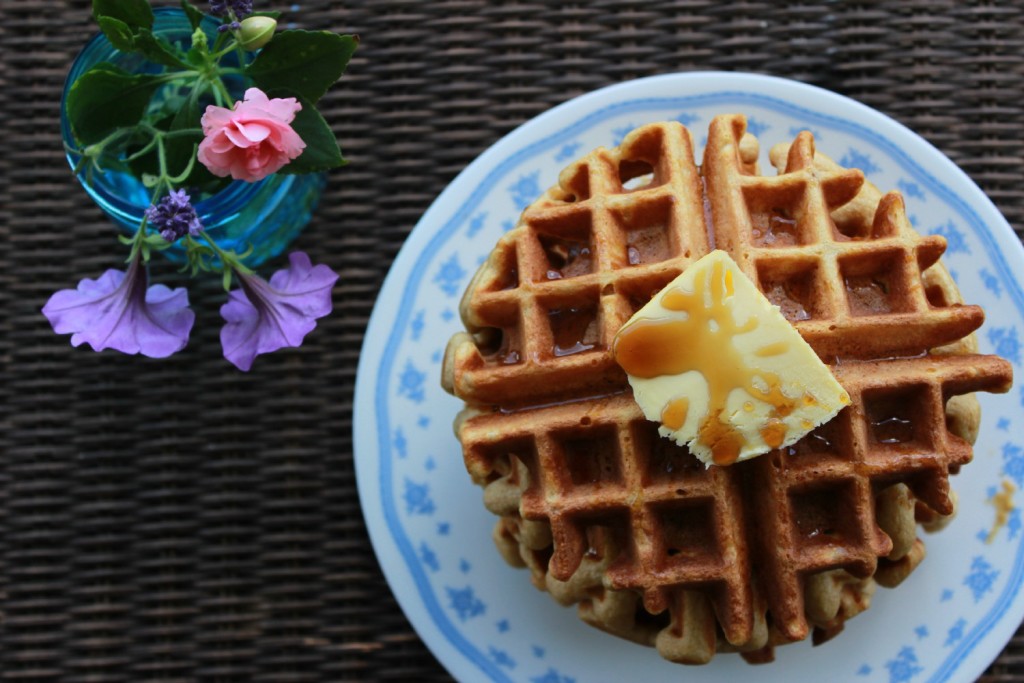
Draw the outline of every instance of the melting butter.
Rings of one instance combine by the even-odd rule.
[[[833,418],[850,400],[831,372],[776,307],[772,305],[724,251],[714,251],[693,264],[636,313],[617,334],[613,344],[614,357],[627,373],[635,398],[647,418],[661,423],[660,433],[689,448],[705,464],[727,465],[793,444],[813,428]]]

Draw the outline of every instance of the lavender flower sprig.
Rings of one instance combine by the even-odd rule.
[[[253,4],[252,0],[211,0],[210,5],[210,9],[211,13],[224,19],[224,23],[218,27],[218,31],[222,34],[228,31],[238,31],[242,28],[241,20],[250,15],[253,11]]]
[[[228,17],[232,12],[235,20],[244,18],[253,12],[253,0],[211,0],[210,5],[210,12],[215,15],[221,17]]]
[[[149,207],[145,212],[145,217],[150,227],[154,229],[168,242],[173,242],[186,235],[198,235],[203,227],[189,196],[184,190],[173,190],[156,204]]]

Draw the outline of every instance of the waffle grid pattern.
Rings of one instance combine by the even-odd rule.
[[[499,403],[509,397],[508,383],[521,375],[524,364],[530,366],[534,381],[511,394],[524,402],[605,383],[608,388],[622,388],[626,379],[610,355],[611,342],[620,327],[657,291],[709,250],[701,213],[693,214],[692,206],[701,206],[700,178],[692,161],[694,152],[689,132],[680,126],[628,141],[618,151],[604,150],[567,169],[563,175],[564,190],[554,189],[523,215],[523,228],[511,239],[502,241],[468,290],[461,309],[467,329],[490,342],[478,355],[467,344],[465,352],[476,356],[458,379],[457,394],[472,402]],[[648,184],[630,190],[631,180],[647,180]]]
[[[917,354],[963,337],[981,324],[983,315],[979,308],[944,307],[928,300],[920,274],[938,260],[946,246],[941,236],[920,236],[910,227],[898,192],[884,196],[876,213],[839,226],[831,217],[832,211],[853,199],[861,189],[864,175],[859,171],[837,168],[829,170],[815,166],[813,136],[806,130],[797,136],[780,176],[754,176],[743,169],[737,153],[746,128],[741,118],[722,118],[712,123],[705,165],[709,190],[716,199],[716,245],[727,250],[764,292],[788,313],[800,332],[825,361],[834,358],[883,358]]]
[[[507,513],[521,513],[524,519],[550,521],[555,555],[549,559],[551,576],[559,581],[569,581],[584,559],[595,554],[611,559],[611,545],[631,550],[617,556],[607,568],[608,587],[614,590],[632,589],[642,592],[647,612],[660,613],[669,606],[675,586],[709,584],[724,587],[720,614],[737,616],[723,626],[739,642],[749,639],[752,624],[743,609],[751,601],[747,557],[731,557],[727,549],[741,543],[743,519],[739,480],[729,468],[705,469],[684,449],[659,436],[654,424],[646,421],[630,395],[624,393],[607,403],[593,406],[597,418],[578,418],[580,407],[586,414],[588,405],[573,405],[551,409],[548,422],[571,426],[551,431],[538,430],[536,415],[526,413],[501,422],[501,428],[516,447],[509,449],[504,438],[490,444],[477,444],[477,434],[493,433],[494,420],[485,419],[463,432],[464,443],[472,444],[465,457],[475,473],[493,479],[490,473],[517,471],[511,460],[520,460],[531,474],[525,482],[511,482],[514,488],[523,484],[521,505]],[[669,533],[650,534],[653,529]],[[642,501],[635,494],[643,489]]]
[[[504,495],[491,511],[550,526],[551,557],[529,555],[536,574],[550,573],[543,583],[571,582],[587,556],[603,557],[601,588],[639,593],[649,618],[669,610],[669,633],[683,623],[714,634],[715,626],[694,623],[694,593],[704,594],[714,608],[702,612],[722,633],[659,651],[680,661],[704,661],[714,654],[715,641],[747,651],[752,660],[771,658],[771,645],[805,638],[814,626],[837,633],[843,622],[838,601],[832,610],[804,598],[809,576],[842,569],[850,573],[850,582],[871,581],[881,557],[902,562],[910,548],[895,549],[892,538],[915,526],[913,514],[883,530],[876,520],[876,495],[895,484],[906,483],[911,496],[939,516],[953,514],[947,475],[971,459],[971,444],[947,429],[947,400],[978,390],[1006,391],[1010,368],[1002,359],[973,355],[928,355],[926,350],[967,336],[983,320],[980,308],[954,304],[955,294],[929,298],[922,273],[936,263],[946,244],[941,237],[920,237],[910,229],[898,194],[887,195],[840,231],[831,214],[855,198],[865,186],[862,173],[816,163],[812,136],[802,132],[790,148],[783,174],[767,178],[756,174],[757,142],[746,134],[743,116],[721,116],[712,121],[702,171],[697,170],[686,130],[680,124],[652,124],[630,132],[617,150],[597,150],[561,173],[560,183],[524,212],[519,227],[503,239],[463,298],[462,313],[468,327],[494,318],[493,309],[535,310],[544,290],[557,287],[566,298],[605,286],[595,353],[614,366],[609,350],[614,333],[643,303],[622,298],[625,246],[620,215],[646,216],[672,192],[678,193],[666,223],[677,235],[681,217],[689,216],[689,236],[673,237],[680,244],[726,249],[764,291],[783,293],[782,307],[851,395],[851,406],[793,447],[733,467],[702,469],[687,451],[661,439],[643,417],[620,377],[612,395],[602,396],[592,367],[551,354],[544,308],[502,332],[522,345],[527,363],[487,360],[469,335],[455,335],[446,354],[446,385],[471,405],[503,404],[504,412],[463,417],[457,426],[469,472],[484,486],[503,478]],[[542,236],[592,246],[593,262],[565,277],[556,272]],[[792,284],[772,285],[763,274],[812,273],[818,274],[799,301],[791,301]],[[626,167],[650,170],[648,187],[623,195]],[[492,392],[472,390],[483,384],[464,375],[502,373]],[[655,262],[680,258],[678,246],[665,244]],[[555,392],[571,402],[536,407]],[[906,563],[904,577],[922,557],[923,544]],[[576,384],[556,373],[565,367],[576,373]],[[673,450],[668,481],[662,455]],[[593,566],[583,570],[593,586]]]

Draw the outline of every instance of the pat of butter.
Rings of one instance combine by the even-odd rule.
[[[636,400],[648,419],[661,423],[660,433],[685,446],[705,464],[725,465],[755,457],[773,449],[790,446],[814,428],[833,418],[850,400],[847,393],[796,330],[743,273],[726,252],[718,250],[698,260],[641,308],[619,331],[612,346],[616,361],[626,370]]]

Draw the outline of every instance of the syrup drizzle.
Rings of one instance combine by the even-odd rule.
[[[1005,480],[1002,483],[1002,491],[989,498],[989,502],[995,507],[996,513],[995,519],[992,527],[985,541],[987,544],[991,544],[994,540],[1000,529],[1007,524],[1010,515],[1015,509],[1012,498],[1016,488],[1012,482]]]
[[[784,442],[787,430],[786,424],[776,418],[771,418],[767,423],[760,431],[760,433],[766,444],[771,448],[778,448]]]
[[[790,398],[781,391],[781,379],[773,373],[750,367],[733,342],[734,336],[754,331],[760,322],[755,316],[738,325],[725,301],[733,292],[732,273],[724,270],[722,262],[714,262],[709,272],[697,274],[692,294],[678,287],[665,291],[661,302],[665,309],[687,313],[686,319],[640,319],[626,325],[617,336],[612,350],[617,361],[626,372],[637,377],[647,378],[696,371],[703,375],[708,385],[709,397],[708,411],[699,425],[698,440],[711,449],[714,464],[725,465],[735,462],[747,442],[743,434],[723,418],[728,397],[737,387],[772,407],[768,423],[761,432],[769,447],[776,448],[785,441],[786,425],[779,419],[791,413],[804,398]],[[662,417],[663,424],[671,429],[685,421],[685,412],[677,405],[678,399],[667,406]],[[758,355],[774,355],[780,351],[768,344]]]
[[[689,402],[687,398],[684,397],[675,399],[667,404],[662,413],[661,418],[662,423],[668,428],[672,430],[678,430],[684,425],[688,414]]]

